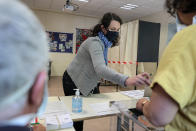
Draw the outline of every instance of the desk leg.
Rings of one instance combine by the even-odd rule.
[[[123,124],[126,130],[129,131],[129,118],[125,116],[124,117],[124,124]]]
[[[129,131],[129,118],[125,116],[123,116],[123,123],[122,120],[121,116],[122,117],[121,115],[117,115],[117,131]],[[132,131],[134,131],[133,125],[132,127]]]
[[[132,120],[132,131],[134,131],[134,122]]]
[[[117,131],[121,131],[121,116],[119,115],[117,115]]]
[[[117,84],[116,88],[116,92],[120,91],[119,90],[119,86]]]

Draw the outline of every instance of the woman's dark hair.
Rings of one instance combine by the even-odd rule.
[[[111,12],[104,14],[103,18],[101,19],[100,23],[95,26],[92,33],[92,36],[98,36],[98,32],[102,31],[101,30],[101,25],[103,25],[105,29],[106,27],[106,30],[109,26],[112,20],[118,21],[121,25],[123,23],[120,17],[117,15],[113,13],[109,13]]]
[[[169,13],[173,16],[175,16],[177,10],[181,11],[183,13],[191,13],[196,12],[196,0],[166,0],[166,5],[168,13]]]

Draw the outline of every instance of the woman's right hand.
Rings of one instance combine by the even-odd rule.
[[[126,86],[139,86],[137,87],[145,86],[149,86],[151,83],[149,78],[150,78],[149,74],[147,73],[142,73],[134,77],[128,78],[125,82]]]
[[[33,128],[33,131],[46,131],[46,127],[41,124],[37,124],[39,125],[35,125],[31,128]]]

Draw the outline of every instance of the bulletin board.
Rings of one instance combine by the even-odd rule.
[[[88,29],[80,29],[76,28],[76,54],[78,50],[81,45],[88,37],[92,35],[92,30]]]
[[[54,32],[46,31],[48,35],[49,43],[49,51],[52,52],[67,53],[73,53],[73,33],[68,33],[58,32]]]

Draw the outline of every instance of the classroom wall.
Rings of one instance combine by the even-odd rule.
[[[73,52],[76,52],[75,51],[76,32],[76,28],[86,29],[90,29],[91,28],[99,22],[99,19],[91,17],[87,17],[74,15],[64,13],[52,12],[40,10],[33,10],[47,31],[62,32],[70,33],[74,33],[73,39],[74,47]],[[62,76],[65,70],[74,57],[76,55],[73,53],[74,54],[66,53],[49,53],[49,56],[52,61],[51,74],[51,76]]]
[[[44,26],[47,31],[74,33],[73,42],[74,40],[74,48],[73,52],[75,52],[75,45],[76,35],[75,37],[76,28],[84,28],[89,29],[91,28],[99,22],[99,19],[97,18],[81,16],[74,15],[63,13],[56,12],[52,12],[40,10],[33,10],[40,20],[41,22]],[[163,52],[167,45],[167,43],[168,23],[174,23],[175,19],[169,16],[166,11],[162,11],[145,17],[140,18],[140,20],[142,20],[152,22],[161,23],[160,41],[159,54],[159,60],[161,57]],[[49,56],[52,61],[51,74],[53,76],[62,76],[64,71],[72,60],[74,58],[75,54],[65,53],[49,53]],[[152,64],[147,63],[149,64],[144,64],[144,69],[147,69],[148,72],[155,72],[156,64],[153,67]]]

